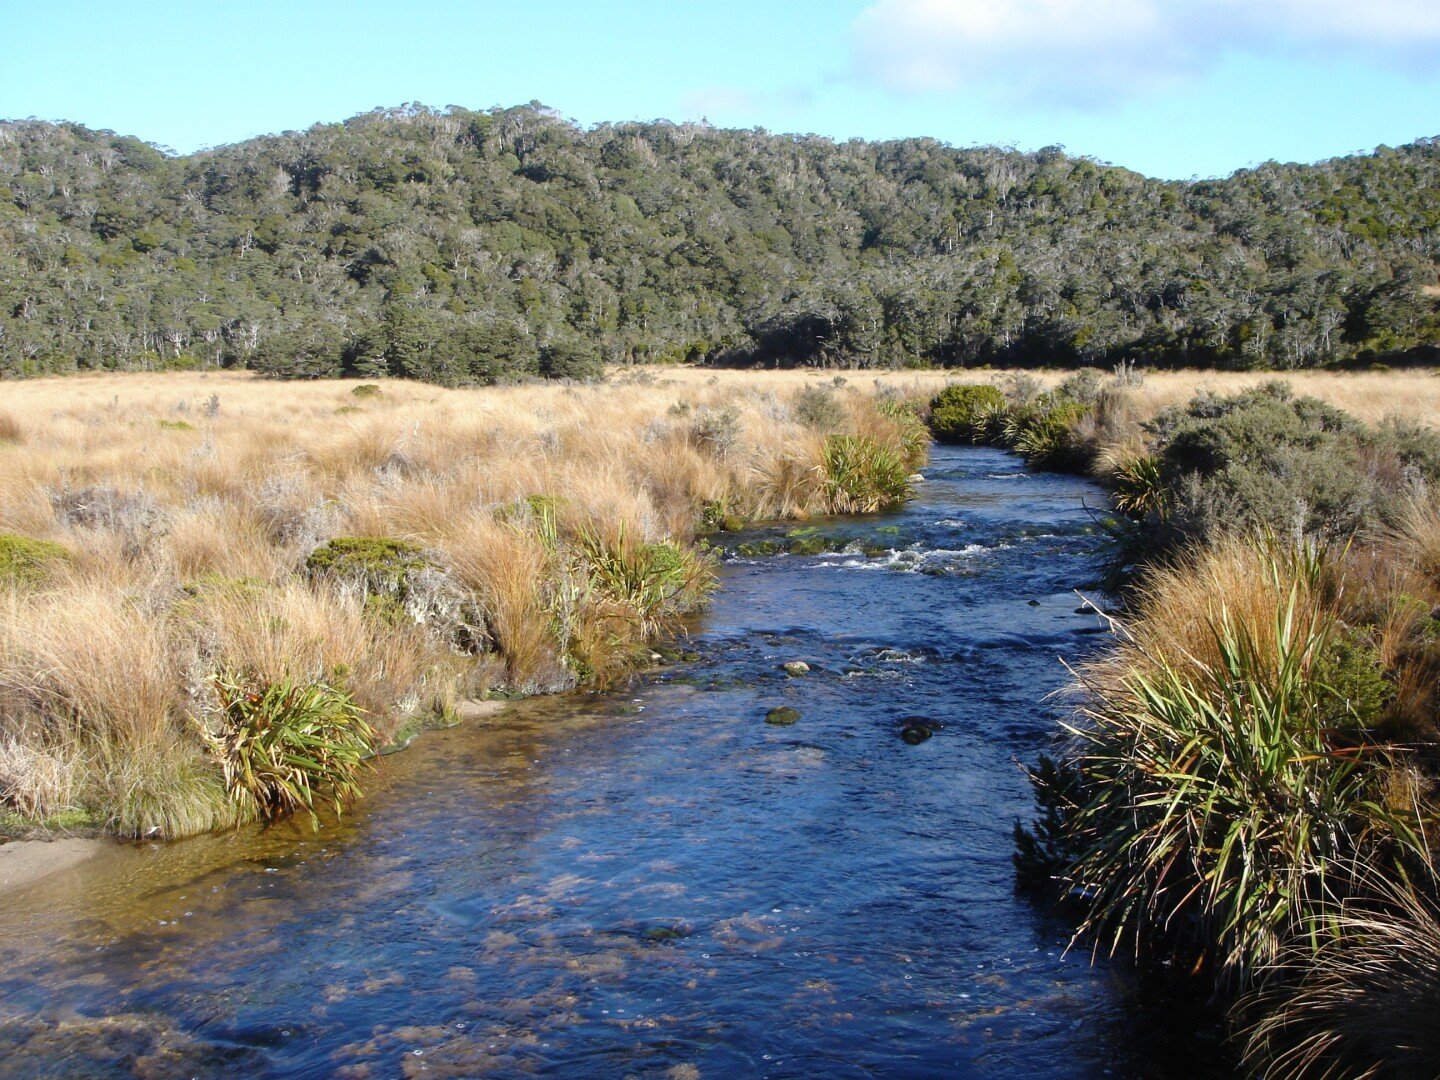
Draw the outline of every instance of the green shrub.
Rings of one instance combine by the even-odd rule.
[[[945,388],[932,399],[930,409],[930,429],[938,441],[953,443],[969,443],[989,441],[992,436],[991,422],[997,414],[1003,414],[1006,408],[1005,397],[998,388],[987,384],[957,384]]]
[[[1199,395],[1187,407],[1167,410],[1146,426],[1155,438],[1160,487],[1169,493],[1169,511],[1155,538],[1160,548],[1193,539],[1209,540],[1229,532],[1271,528],[1285,535],[1344,540],[1363,528],[1395,522],[1418,482],[1440,479],[1440,436],[1423,428],[1390,423],[1372,429],[1316,398],[1294,397],[1285,383],[1274,383],[1230,397]]]
[[[378,384],[368,383],[355,386],[351,391],[352,396],[358,399],[367,399],[376,398],[382,396],[383,391]]]
[[[221,767],[227,793],[243,816],[273,819],[304,809],[310,814],[313,826],[318,827],[315,798],[323,794],[337,812],[360,793],[358,777],[375,748],[376,734],[348,695],[323,683],[298,684],[288,679],[265,685],[253,685],[233,674],[221,673],[214,682],[220,710],[217,730],[205,729],[205,737]]]
[[[0,534],[0,583],[34,584],[43,581],[56,564],[71,559],[69,551],[59,544],[13,534]]]
[[[921,418],[919,404],[905,399],[882,398],[875,400],[876,410],[899,426],[899,443],[907,464],[912,468],[920,468],[928,458],[932,437],[931,430]]]
[[[158,419],[157,424],[162,430],[179,431],[194,431],[195,427],[187,421],[179,420]]]
[[[836,435],[826,439],[822,459],[824,491],[830,513],[871,513],[898,505],[909,496],[909,463],[894,449],[866,436]]]
[[[1076,431],[1078,423],[1090,413],[1091,407],[1076,401],[1043,395],[1035,404],[1011,411],[1004,427],[1004,441],[1034,467],[1051,470],[1079,472],[1088,469],[1093,459],[1093,449]]]

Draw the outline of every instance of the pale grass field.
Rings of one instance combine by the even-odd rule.
[[[1440,423],[1440,369],[1411,369],[1389,372],[1225,372],[1192,370],[1144,372],[1142,384],[1130,392],[1139,416],[1147,417],[1170,405],[1184,404],[1200,391],[1230,394],[1278,379],[1290,383],[1297,394],[1319,397],[1370,423],[1393,416],[1434,426]],[[706,385],[713,379],[721,385],[742,385],[784,394],[802,386],[828,383],[838,376],[855,387],[883,386],[901,392],[930,396],[951,382],[988,382],[1003,388],[1012,377],[1012,372],[987,369],[883,372],[815,370],[743,371],[660,367],[641,369],[657,380],[687,388]],[[1044,369],[1024,372],[1051,389],[1074,372]]]
[[[355,397],[356,382],[279,383],[238,373],[89,375],[0,385],[0,533],[57,543],[70,553],[39,581],[0,582],[0,803],[35,819],[78,808],[97,814],[117,833],[183,835],[226,823],[228,811],[203,737],[217,672],[239,672],[262,685],[282,679],[342,684],[384,736],[494,689],[531,692],[603,683],[649,653],[644,644],[673,613],[668,595],[651,590],[650,558],[698,589],[705,571],[686,551],[704,512],[741,520],[797,518],[836,510],[822,464],[827,432],[801,421],[792,394],[809,380],[628,373],[603,385],[457,390],[386,380],[378,397]],[[434,603],[478,613],[484,646],[458,648],[441,615],[382,620],[356,590],[306,572],[306,556],[334,537],[383,536],[416,544],[436,566]],[[907,425],[878,411],[869,380],[836,390],[829,415],[840,431],[898,448]],[[632,567],[633,593],[596,575],[605,559]]]

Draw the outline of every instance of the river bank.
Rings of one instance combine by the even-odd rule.
[[[938,436],[1011,447],[1037,467],[1093,474],[1115,494],[1109,580],[1125,586],[1126,609],[1113,650],[1078,666],[1064,729],[1074,741],[1057,757],[1040,757],[1032,769],[1041,813],[1017,838],[1020,880],[1062,905],[1088,946],[1163,964],[1229,1006],[1233,1036],[1254,1073],[1273,1077],[1429,1075],[1440,1055],[1425,1002],[1440,992],[1440,884],[1427,839],[1439,819],[1440,657],[1433,613],[1440,611],[1439,437],[1430,418],[1366,423],[1277,379],[1228,396],[1209,391],[1146,416],[1131,388],[1077,375],[1049,391],[1025,380],[948,387],[932,401],[931,423]]]
[[[0,781],[5,810],[26,822],[78,815],[120,837],[176,837],[354,798],[364,758],[452,718],[461,701],[608,685],[627,677],[709,592],[712,570],[696,534],[763,520],[871,510],[900,501],[929,440],[899,396],[827,380],[785,396],[740,382],[692,387],[633,373],[605,384],[452,390],[411,383],[273,383],[231,374],[88,377],[7,386],[0,449]]]
[[[779,526],[725,534],[713,602],[690,622],[684,660],[644,673],[624,689],[517,700],[500,720],[431,732],[385,763],[363,800],[316,834],[302,818],[173,844],[136,844],[91,867],[87,879],[25,893],[0,933],[0,1045],[13,1063],[104,1062],[103,1075],[136,1071],[117,1055],[114,1031],[125,1029],[133,1059],[164,1054],[188,1075],[400,1075],[555,1072],[581,1077],[723,1075],[1146,1077],[1228,1076],[1232,1068],[1192,1006],[1161,997],[1116,966],[1065,950],[1069,930],[1016,893],[1010,860],[1012,823],[1028,806],[1028,783],[1015,763],[1053,746],[1057,708],[1041,699],[1066,678],[1060,658],[1087,654],[1105,641],[1103,622],[1077,611],[1073,589],[1096,581],[1105,543],[1088,510],[1104,493],[1082,479],[1035,474],[998,450],[939,448],[903,510],[827,520],[818,531]],[[915,715],[934,723],[933,737],[913,747],[901,735]],[[801,714],[789,727],[764,722],[777,705]]]

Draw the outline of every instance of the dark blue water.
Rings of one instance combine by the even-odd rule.
[[[700,659],[666,666],[623,693],[523,702],[499,720],[432,734],[388,762],[373,794],[355,814],[317,834],[297,824],[175,844],[123,849],[10,899],[0,937],[0,1075],[609,1076],[706,1077],[1100,1077],[1221,1075],[1210,1041],[1123,970],[1066,950],[1067,928],[1014,892],[1010,829],[1032,806],[1020,766],[1054,741],[1056,714],[1044,698],[1066,679],[1062,663],[1104,642],[1073,590],[1094,583],[1103,542],[1085,505],[1103,506],[1102,493],[1074,478],[1030,474],[999,451],[938,449],[918,498],[894,516],[824,524],[830,554],[728,560],[714,605],[687,645]],[[900,719],[916,713],[942,726],[916,747],[899,739]],[[803,714],[788,728],[764,724],[766,709],[783,703]],[[798,658],[813,671],[792,679],[779,666]]]

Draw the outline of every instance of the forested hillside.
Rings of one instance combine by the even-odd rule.
[[[243,365],[287,375],[394,374],[460,384],[526,374],[587,375],[601,362],[688,360],[791,365],[1155,364],[1293,368],[1350,360],[1431,358],[1440,339],[1440,140],[1302,166],[1269,163],[1222,180],[1165,183],[1049,148],[1030,155],[998,148],[956,149],[935,141],[845,142],[659,122],[579,128],[537,105],[484,112],[407,106],[177,158],[134,138],[39,121],[0,122],[0,376],[87,369]]]

